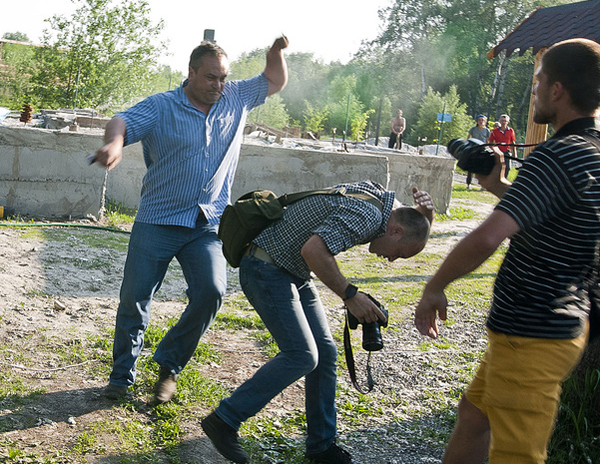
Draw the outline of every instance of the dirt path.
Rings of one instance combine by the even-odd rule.
[[[0,460],[4,462],[38,462],[12,460],[5,461],[12,447],[41,455],[50,450],[67,450],[75,444],[82,430],[91,424],[121,420],[119,409],[101,396],[101,389],[106,384],[105,369],[93,369],[94,363],[108,362],[91,359],[83,364],[72,364],[64,355],[65,345],[76,352],[83,347],[94,352],[89,340],[111,342],[108,332],[113,327],[128,235],[110,232],[73,228],[66,239],[51,228],[22,228],[0,227],[0,384],[10,384],[13,391],[0,391]],[[417,351],[421,340],[407,317],[396,332],[386,335],[386,357],[379,357],[374,367],[382,376],[378,379],[382,395],[395,391],[404,402],[416,398],[422,388],[444,388],[457,373],[434,355]],[[380,423],[364,424],[365,435],[386,433],[375,447],[372,440],[356,438],[357,427],[344,443],[361,462],[401,463],[438,462],[440,453],[439,443],[408,439],[416,433],[413,420],[396,421],[395,433],[390,434],[389,414],[399,415],[397,411],[385,411]],[[255,344],[240,331],[235,334],[211,329],[205,338],[223,352],[223,362],[219,365],[201,366],[202,373],[232,387],[237,386],[266,360]],[[197,411],[197,417],[187,418],[183,423],[185,439],[178,455],[184,462],[213,463],[224,462],[208,443],[200,428],[198,418],[207,411]],[[173,267],[160,293],[160,297],[153,306],[153,323],[167,321],[181,312],[184,289],[180,271]],[[437,238],[431,240],[427,251],[444,253],[480,221],[476,219],[462,223],[437,221],[433,230]],[[303,394],[300,382],[284,391],[262,414],[279,416],[302,406]],[[19,404],[15,378],[25,385],[35,385],[43,389],[38,401]],[[456,331],[456,343],[466,346],[482,344],[480,328],[473,324],[471,329]],[[99,452],[97,456],[89,456],[73,462],[107,463],[120,462],[123,456],[136,451]],[[410,372],[417,357],[430,359],[434,375],[427,372]],[[152,415],[152,408],[139,404],[139,414]],[[491,205],[478,204],[476,208],[483,215],[491,210]],[[90,246],[91,236],[106,243],[104,247]],[[236,290],[237,277],[232,271],[230,280],[232,291]],[[332,310],[332,325],[341,323]],[[439,368],[444,368],[444,376],[440,379]],[[103,448],[110,449],[111,443],[104,443]],[[333,301],[324,294],[324,301]]]

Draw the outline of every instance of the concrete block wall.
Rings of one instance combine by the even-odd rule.
[[[298,191],[322,188],[345,182],[368,179],[378,182],[385,186],[388,181],[388,157],[370,154],[358,153],[353,154],[292,149],[286,148],[275,148],[244,144],[241,149],[240,158],[232,191],[232,201],[250,191],[257,189],[266,189],[273,190],[277,195]]]
[[[0,205],[14,209],[17,214],[36,217],[63,218],[97,217],[100,208],[106,170],[96,165],[89,166],[85,160],[86,155],[94,152],[102,143],[102,136],[75,132],[62,132],[30,128],[0,127]],[[376,181],[397,192],[399,201],[412,205],[411,189],[414,185],[432,194],[438,213],[445,213],[448,209],[451,193],[454,164],[454,159],[433,156],[360,152],[344,153],[269,147],[243,143],[232,194],[233,200],[251,190],[262,188],[272,190],[278,194],[324,187],[343,182],[368,179]],[[146,170],[140,143],[125,148],[123,160],[106,178],[106,198],[133,209],[138,205],[142,180]]]
[[[412,186],[429,192],[433,199],[438,213],[447,213],[451,199],[453,178],[455,163],[455,158],[423,155],[408,155],[400,154],[388,154],[389,168],[389,179],[388,189],[395,191],[399,200],[405,204],[412,205]]]
[[[14,209],[16,213],[24,216],[66,218],[79,218],[91,215],[97,217],[100,208],[104,178],[104,171],[89,169],[85,159],[86,154],[91,153],[97,148],[100,138],[94,139],[84,134],[68,133],[30,128],[0,127],[0,205]]]

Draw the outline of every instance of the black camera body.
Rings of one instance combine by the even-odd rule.
[[[378,308],[382,311],[386,318],[385,322],[379,319],[375,322],[367,323],[362,323],[363,329],[362,347],[367,351],[380,351],[383,347],[383,342],[380,327],[387,327],[388,313],[384,306],[381,304],[370,295],[365,293]],[[357,328],[360,322],[347,309],[348,325],[353,330]]]
[[[458,160],[457,166],[462,169],[477,174],[487,175],[491,173],[495,165],[496,161],[494,155],[494,151],[488,146],[483,144],[480,140],[472,138],[468,140],[457,138],[450,141],[447,147],[451,155]]]

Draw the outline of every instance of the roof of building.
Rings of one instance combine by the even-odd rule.
[[[508,58],[517,49],[519,49],[519,55],[523,55],[528,48],[533,48],[533,54],[537,54],[540,49],[550,46],[560,41],[575,38],[586,38],[600,43],[600,0],[590,0],[581,2],[536,9],[497,45],[486,54],[489,59],[495,57],[504,49]]]

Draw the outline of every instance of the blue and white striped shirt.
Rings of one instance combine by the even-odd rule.
[[[268,89],[268,80],[262,74],[251,79],[227,82],[220,98],[206,115],[190,103],[183,89],[186,83],[174,90],[150,96],[127,110],[116,115],[126,122],[125,146],[141,140],[147,171],[143,179],[141,195],[136,221],[153,224],[195,227],[200,207],[210,224],[217,224],[222,213],[230,198],[231,188],[236,170],[246,117],[250,110],[265,102]]]

